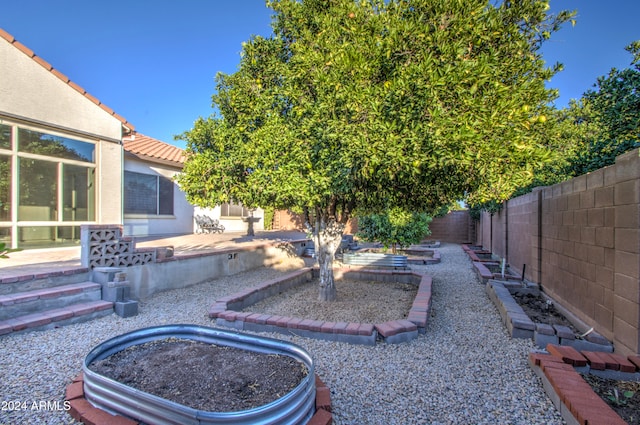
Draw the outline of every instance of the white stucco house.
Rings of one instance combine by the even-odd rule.
[[[39,248],[79,244],[80,226],[84,224],[119,224],[127,236],[155,236],[192,233],[196,230],[194,218],[196,214],[205,214],[217,219],[230,231],[244,231],[246,226],[241,217],[249,213],[239,205],[223,205],[210,210],[200,210],[189,204],[172,177],[181,171],[184,159],[182,149],[137,133],[134,126],[6,32],[0,29],[0,241],[13,248]],[[258,230],[263,227],[260,220],[254,227]],[[257,211],[254,216],[261,217],[263,212]]]
[[[196,215],[207,216],[218,221],[227,231],[240,232],[247,230],[246,219],[251,213],[240,205],[224,204],[211,209],[196,208],[187,201],[185,195],[173,180],[176,175],[181,172],[184,161],[184,153],[182,149],[144,135],[137,133],[123,138],[124,158],[123,208],[124,216],[124,234],[135,236],[186,234],[198,231],[198,225],[195,219]],[[264,214],[263,210],[259,209],[253,212],[254,217],[260,219],[254,225],[254,229],[259,230],[263,229],[262,218]]]
[[[183,151],[177,147],[167,144],[141,134],[133,134],[123,138],[124,162],[123,194],[124,234],[128,235],[143,236],[161,234],[184,234],[193,232],[193,221],[194,207],[188,203],[185,197],[173,180],[174,176],[181,171],[184,160]]]

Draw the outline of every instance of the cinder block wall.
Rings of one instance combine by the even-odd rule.
[[[508,216],[508,212],[505,205],[501,210],[493,214],[492,220],[493,220],[491,228],[492,233],[491,240],[492,247],[491,250],[493,254],[501,258],[507,258],[508,256],[507,238],[508,234],[507,230]]]
[[[273,230],[293,230],[306,231],[303,215],[294,213],[289,210],[278,210],[274,212],[273,226]],[[357,219],[351,219],[346,223],[344,234],[355,234],[357,231]]]
[[[287,210],[276,210],[274,216],[273,230],[298,230],[305,231],[304,220],[302,215],[293,213]]]
[[[429,239],[445,242],[458,243],[466,243],[474,241],[473,235],[470,231],[471,220],[467,210],[463,210],[459,211],[453,211],[442,217],[437,217],[433,219],[429,226],[431,233]]]
[[[434,218],[429,227],[431,234],[428,239],[454,243],[466,243],[474,241],[474,224],[471,219],[467,210],[453,211],[443,217]],[[300,215],[285,210],[275,211],[274,224],[274,230],[304,230],[304,219]],[[345,228],[345,234],[355,234],[358,230],[357,219],[353,218],[347,224]]]
[[[480,222],[476,225],[476,229],[477,235],[476,244],[481,246],[487,250],[491,250],[492,242],[492,215],[486,212],[482,212]]]
[[[506,244],[508,250],[505,254],[511,269],[521,276],[524,270],[525,278],[534,281],[540,281],[539,270],[538,254],[535,250],[539,247],[538,234],[538,210],[540,189],[533,192],[510,200],[505,205],[506,212],[508,217]]]
[[[614,272],[614,290],[606,292],[605,297],[613,296],[613,331],[620,342],[635,349],[636,353],[640,353],[640,149],[617,158],[616,167],[614,193],[614,247],[615,251]],[[600,232],[596,231],[596,240],[604,244],[610,244],[611,233],[604,230]],[[603,201],[597,191],[594,201],[597,205]],[[604,219],[610,221],[611,211],[605,209]],[[605,260],[610,264],[611,251],[606,251]]]
[[[618,156],[616,164],[556,185],[537,189],[532,193],[510,200],[503,208],[500,215],[482,214],[478,233],[484,247],[487,248],[485,231],[490,228],[495,255],[504,255],[513,269],[520,272],[526,263],[526,277],[541,284],[546,292],[559,301],[575,315],[614,342],[617,351],[624,353],[640,353],[640,149]],[[506,246],[499,245],[501,240],[507,241]]]

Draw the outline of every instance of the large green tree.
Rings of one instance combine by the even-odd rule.
[[[572,16],[567,12],[552,16],[547,14],[548,2],[541,0],[274,0],[267,3],[274,11],[271,38],[255,37],[243,45],[239,69],[233,75],[218,74],[213,103],[218,113],[196,122],[193,129],[184,133],[189,153],[180,182],[190,201],[206,207],[232,200],[251,206],[269,206],[303,211],[313,235],[320,268],[320,300],[334,300],[336,295],[332,264],[346,221],[353,215],[380,212],[396,207],[412,211],[429,211],[466,197],[472,202],[507,198],[515,189],[529,182],[535,170],[551,158],[551,149],[535,138],[535,127],[544,126],[548,105],[554,94],[544,84],[558,69],[547,68],[539,52],[540,44]]]
[[[640,40],[632,43],[625,48],[633,56],[631,67],[620,70],[615,68],[611,69],[608,75],[599,77],[593,88],[585,92],[580,100],[573,105],[574,113],[574,126],[581,129],[590,128],[588,134],[581,141],[583,146],[570,161],[568,169],[569,173],[574,176],[586,173],[614,163],[617,156],[640,145]]]
[[[574,177],[573,164],[576,158],[584,152],[600,131],[600,125],[593,121],[584,119],[585,109],[580,101],[571,100],[568,107],[561,109],[552,109],[547,116],[549,124],[541,128],[537,128],[538,134],[537,139],[553,150],[554,156],[540,169],[536,171],[533,180],[528,184],[520,188],[513,193],[512,198],[529,192],[536,187],[552,185]],[[500,203],[490,202],[474,206],[493,213],[500,208]]]
[[[620,70],[613,67],[607,75],[598,77],[592,88],[586,91],[579,100],[571,100],[567,108],[553,110],[548,115],[549,125],[542,128],[537,128],[539,140],[552,148],[555,154],[554,159],[536,172],[532,182],[514,192],[514,196],[529,192],[535,187],[551,185],[596,170],[614,163],[616,157],[640,145],[640,41],[636,41],[624,48],[633,55],[631,67]],[[497,205],[491,202],[478,206],[491,212]]]

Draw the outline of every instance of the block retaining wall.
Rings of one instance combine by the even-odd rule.
[[[173,247],[137,248],[132,238],[121,238],[122,228],[117,225],[82,225],[82,262],[85,268],[90,270],[96,267],[108,266],[122,268],[131,284],[130,293],[132,298],[138,300],[147,298],[158,292],[185,287],[223,276],[228,276],[259,267],[275,265],[284,259],[293,256],[301,256],[306,246],[310,241],[306,239],[293,240],[284,242],[268,242],[257,244],[231,247],[207,251],[173,255]],[[138,258],[138,254],[142,254],[145,261],[131,260]]]
[[[537,188],[532,192],[504,203],[500,211],[492,215],[485,212],[476,227],[476,243],[500,258],[506,258],[510,268],[527,279],[540,284],[545,292],[574,315],[614,343],[615,351],[624,354],[636,354],[640,352],[640,150],[636,149],[617,157],[615,164],[552,186]]]

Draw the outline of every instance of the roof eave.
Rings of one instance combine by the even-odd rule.
[[[170,166],[181,170],[183,168],[184,164],[181,162],[164,159],[159,158],[142,154],[130,152],[125,150],[125,155],[138,160],[147,162],[151,162],[156,164]]]

